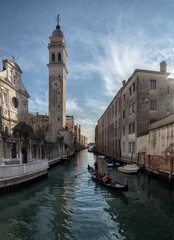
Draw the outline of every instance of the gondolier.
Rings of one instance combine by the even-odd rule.
[[[93,180],[109,188],[115,189],[117,190],[126,191],[128,190],[128,186],[127,184],[125,185],[116,181],[117,180],[114,180],[110,183],[105,183],[101,180],[98,178],[98,174],[96,174],[95,170],[92,166],[91,168],[88,164],[88,171],[91,175]]]
[[[94,164],[95,171],[97,174],[98,170],[98,163],[96,161]]]

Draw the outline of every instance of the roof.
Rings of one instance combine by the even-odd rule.
[[[57,24],[56,28],[52,33],[52,37],[54,37],[63,36],[63,32],[60,30],[60,26],[58,25]]]

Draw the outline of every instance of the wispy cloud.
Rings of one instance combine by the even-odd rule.
[[[33,99],[29,99],[29,111],[34,112],[38,112],[42,114],[44,114],[48,113],[48,89],[43,96],[37,96]]]
[[[141,24],[136,30],[136,35],[123,25],[122,21],[118,20],[120,24],[119,28],[113,30],[104,35],[100,31],[100,33],[89,32],[84,30],[78,34],[78,30],[74,37],[79,44],[79,49],[83,45],[83,50],[87,55],[88,57],[83,59],[82,62],[72,62],[70,69],[71,74],[79,79],[89,79],[94,73],[99,75],[102,82],[101,90],[103,90],[103,95],[106,94],[113,97],[120,87],[122,80],[127,80],[131,74],[136,68],[141,69],[159,70],[159,63],[164,60],[166,60],[168,64],[168,70],[173,72],[173,68],[171,65],[174,60],[174,54],[173,45],[174,39],[170,35],[166,35],[160,38],[153,38],[146,29],[143,30]]]
[[[83,111],[79,105],[77,99],[75,98],[69,98],[68,100],[67,98],[66,105],[66,109],[67,115],[82,114],[83,112]]]
[[[99,113],[103,112],[106,108],[107,107],[105,103],[106,102],[99,101],[101,100],[94,99],[87,97],[86,96],[85,102],[86,108],[87,106],[90,110],[90,114],[91,112],[95,113]],[[95,116],[94,114],[93,116]]]

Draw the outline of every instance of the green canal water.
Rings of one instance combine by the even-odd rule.
[[[113,240],[117,239],[136,240],[174,240],[174,191],[168,189],[168,184],[153,178],[148,179],[147,174],[140,172],[135,175],[128,175],[117,172],[117,169],[108,169],[104,160],[100,160],[92,153],[88,153],[87,150],[83,150],[70,160],[68,164],[65,162],[54,167],[49,170],[48,178],[42,181],[16,192],[0,196],[0,240],[64,240],[68,239],[81,240]],[[128,192],[120,192],[107,189],[94,182],[86,170],[88,163],[92,166],[97,158],[100,171],[109,171],[111,176],[116,176],[119,181],[125,183],[128,181],[129,188]]]

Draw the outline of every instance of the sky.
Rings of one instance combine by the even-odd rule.
[[[69,73],[67,76],[67,87],[66,92],[67,96],[66,109],[66,115],[74,115],[75,123],[81,125],[82,134],[88,137],[88,142],[94,142],[95,128],[97,122],[122,85],[122,80],[127,80],[131,75],[135,69],[158,70],[160,62],[164,60],[167,62],[167,71],[171,73],[171,78],[174,74],[174,0],[169,0],[69,0],[0,0],[0,47],[2,50],[0,53],[0,68],[2,71],[2,59],[11,59],[14,54],[15,60],[23,71],[22,78],[24,84],[30,96],[29,103],[29,111],[44,114],[48,113],[48,70],[47,66],[48,62],[48,48],[49,38],[56,27],[56,23],[55,18],[59,12],[61,18],[60,25],[66,40],[68,56],[67,61],[67,66]]]

